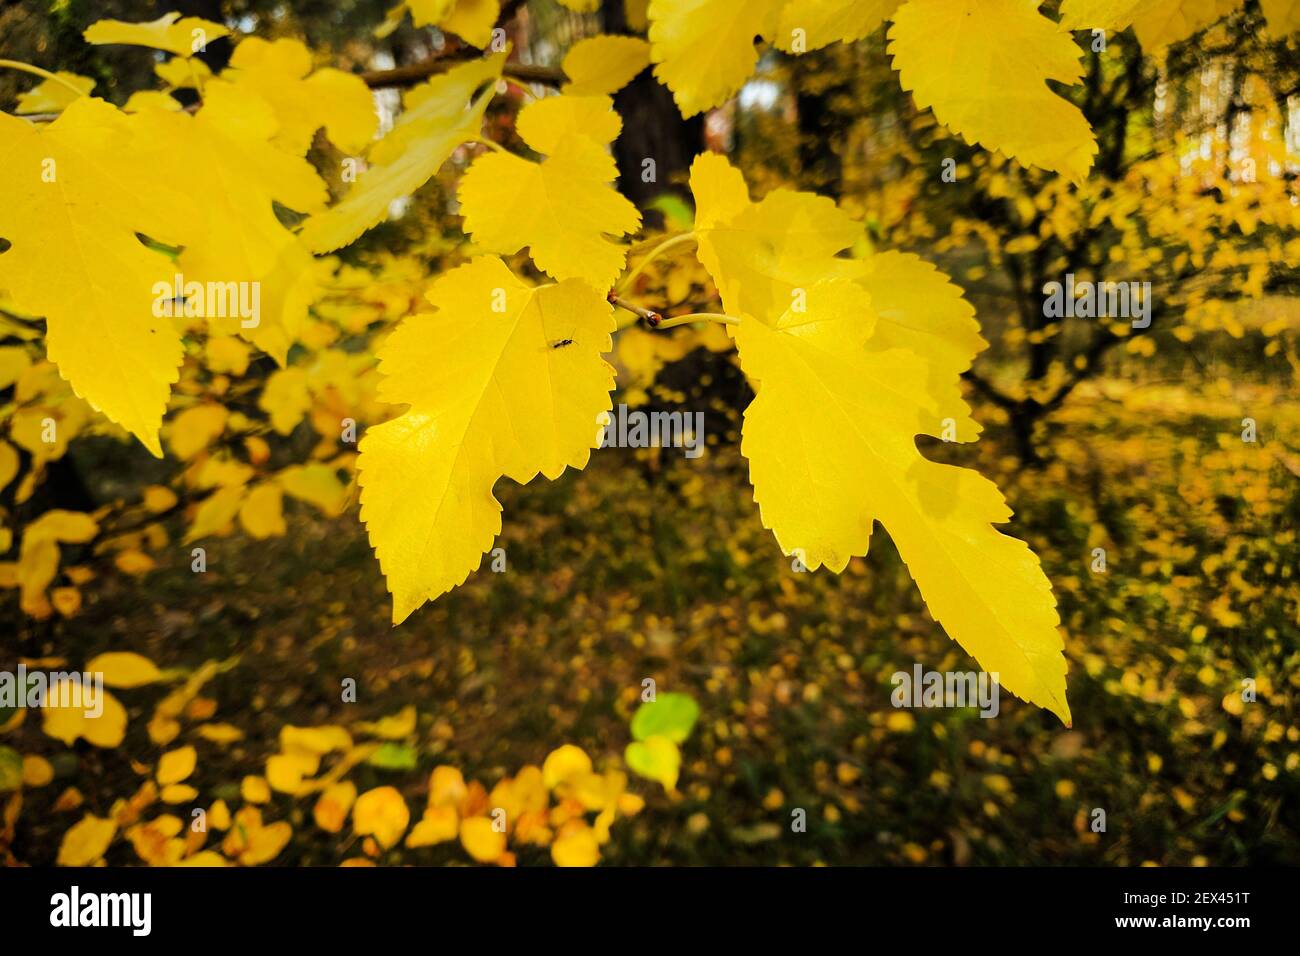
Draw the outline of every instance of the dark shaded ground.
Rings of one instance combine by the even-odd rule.
[[[239,665],[209,685],[219,719],[239,725],[248,737],[225,750],[199,741],[199,803],[221,795],[237,807],[239,779],[261,770],[283,724],[351,723],[418,706],[419,768],[395,773],[362,766],[351,775],[360,789],[392,782],[418,806],[431,766],[450,762],[488,784],[568,741],[599,758],[621,755],[643,679],[695,696],[703,709],[699,727],[686,745],[680,796],[672,799],[646,780],[633,783],[649,802],[639,817],[616,824],[606,863],[1084,863],[1089,864],[1298,862],[1296,671],[1297,482],[1275,456],[1293,420],[1271,433],[1271,447],[1224,444],[1233,409],[1165,407],[1164,418],[1085,395],[1085,407],[1059,425],[1056,465],[1031,473],[999,454],[995,435],[976,446],[942,450],[998,479],[1019,513],[1013,531],[1029,538],[1043,557],[1067,623],[1073,727],[1004,694],[999,718],[982,721],[972,710],[899,711],[890,706],[890,674],[918,662],[931,669],[974,669],[973,663],[933,625],[884,533],[843,576],[795,573],[759,522],[735,448],[724,447],[695,462],[665,457],[662,470],[631,451],[599,451],[586,472],[522,488],[502,482],[508,572],[478,571],[464,586],[391,629],[387,593],[353,510],[333,523],[299,513],[283,540],[209,540],[207,574],[190,573],[187,550],[142,582],[107,571],[74,621],[9,623],[5,652],[65,655],[74,667],[101,650],[136,650],[166,668],[240,655]],[[71,754],[30,720],[5,743],[52,758],[60,779],[27,795],[13,852],[32,864],[52,863],[60,836],[81,814],[52,811],[53,800],[71,783],[97,814],[133,791],[159,752],[144,732],[158,690],[122,692],[132,718],[124,746],[106,753],[79,742]],[[295,823],[295,837],[277,863],[330,864],[349,856],[354,841],[313,827],[309,802],[277,796],[267,813]],[[1224,709],[1244,674],[1260,678],[1259,702]],[[464,855],[398,848],[385,861],[432,862]],[[1089,551],[1100,540],[1112,551],[1107,575],[1088,573]],[[337,704],[344,677],[357,678],[359,703]],[[789,830],[794,808],[807,809],[808,833]],[[1106,809],[1107,832],[1090,831],[1093,808]],[[129,847],[118,845],[109,862],[136,862]],[[1241,620],[1214,609],[1225,600]]]

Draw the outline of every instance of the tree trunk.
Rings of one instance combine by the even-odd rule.
[[[620,172],[618,187],[621,193],[639,207],[665,192],[687,195],[686,180],[690,166],[703,143],[703,116],[683,119],[670,93],[647,69],[615,96],[615,107],[623,119],[622,131],[613,148]],[[613,34],[630,34],[623,0],[605,0],[601,11],[603,30]]]

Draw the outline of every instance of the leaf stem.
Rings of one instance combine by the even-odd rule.
[[[466,141],[484,145],[495,151],[503,153],[510,154],[510,151],[501,145],[491,140],[481,136],[475,136]]]
[[[84,91],[58,75],[39,67],[19,61],[0,59],[0,68],[7,68],[31,74],[57,83],[72,91],[79,97],[85,95]]]
[[[692,313],[678,316],[662,321],[655,326],[659,330],[663,330],[703,321],[710,321],[728,325],[739,325],[741,320],[735,317],[719,313]]]
[[[695,233],[691,232],[671,237],[661,242],[650,251],[641,261],[636,268],[627,274],[617,285],[616,291],[621,292],[630,288],[635,281],[644,271],[649,264],[677,246],[696,241]]]

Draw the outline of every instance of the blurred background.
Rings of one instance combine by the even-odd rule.
[[[395,791],[410,807],[454,805],[463,820],[514,798],[541,812],[529,768],[547,767],[545,821],[534,839],[512,839],[509,862],[543,862],[570,821],[593,812],[605,864],[1229,865],[1300,862],[1300,586],[1300,402],[1297,397],[1300,272],[1300,49],[1271,34],[1254,0],[1189,41],[1152,53],[1126,31],[1085,56],[1085,83],[1067,91],[1093,123],[1101,149],[1092,178],[1078,186],[966,145],[916,109],[890,69],[883,34],[794,57],[765,48],[756,75],[728,105],[686,122],[648,70],[618,95],[620,188],[666,230],[690,228],[686,169],[699,150],[726,151],[759,195],[779,186],[827,194],[865,223],[864,248],[912,250],[943,269],[967,292],[990,344],[966,378],[984,435],[973,445],[922,444],[928,456],[975,468],[998,483],[1016,513],[1007,529],[1039,553],[1060,605],[1074,727],[1005,694],[996,720],[969,709],[894,709],[894,671],[978,669],[932,620],[885,533],[842,575],[800,572],[760,525],[739,446],[740,417],[752,394],[723,335],[693,329],[619,334],[617,404],[706,413],[707,454],[689,461],[677,449],[597,450],[585,472],[521,487],[502,480],[504,574],[488,568],[392,629],[389,597],[357,516],[350,449],[338,440],[338,421],[376,422],[393,413],[374,398],[374,347],[402,316],[418,310],[429,280],[465,256],[454,186],[476,148],[467,146],[387,223],[318,268],[310,322],[284,369],[232,339],[190,351],[157,460],[78,403],[43,359],[38,321],[0,303],[0,428],[15,456],[0,493],[0,664],[78,668],[105,652],[135,652],[157,665],[159,677],[114,692],[128,717],[118,742],[60,738],[35,714],[0,710],[0,859],[38,866],[71,859],[65,834],[89,815],[128,834],[85,862],[165,862],[179,827],[158,820],[206,808],[225,857],[286,865],[467,862],[479,858],[465,840],[409,841],[335,818],[359,794]],[[119,104],[159,83],[151,50],[86,45],[80,31],[98,18],[150,19],[173,8],[261,36],[304,40],[317,64],[365,74],[456,52],[459,42],[381,3],[67,2],[0,6],[0,56],[95,79],[95,94]],[[590,14],[532,0],[507,22],[518,62],[556,68],[574,41],[603,32],[645,34],[645,3],[606,0]],[[623,768],[646,679],[699,705],[674,788]],[[1152,327],[1043,315],[1043,286],[1065,278],[1151,283]],[[638,281],[636,300],[670,315],[708,310],[714,290],[689,255],[656,264]],[[301,753],[284,728],[344,726],[352,739],[303,763],[307,778],[343,762],[354,790],[295,789],[268,760]],[[56,568],[43,581],[22,564],[20,531],[53,510],[93,515],[94,530],[60,540]],[[589,797],[554,787],[567,744],[581,749],[613,795]],[[284,491],[279,524],[222,492],[271,475]],[[515,83],[488,113],[492,138],[515,147],[518,98],[544,91]],[[156,761],[184,745],[198,756],[170,803]],[[34,78],[0,70],[0,108],[10,111]],[[49,413],[67,426],[53,451],[24,437]],[[402,92],[375,83],[381,122],[392,123]],[[245,856],[250,836],[274,822],[273,853]],[[232,48],[221,39],[201,57],[218,73]],[[635,176],[643,156],[657,158],[658,183]],[[310,158],[331,170],[330,145],[318,139]],[[357,702],[340,704],[341,679],[356,679]],[[206,548],[206,572],[191,570],[194,541]]]

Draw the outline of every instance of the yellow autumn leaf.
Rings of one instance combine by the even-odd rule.
[[[862,227],[826,197],[784,189],[773,190],[759,203],[750,203],[743,176],[720,155],[705,152],[692,164],[691,185],[697,204],[696,234],[699,258],[715,282],[727,313],[734,316],[749,314],[762,316],[792,306],[798,293],[821,280],[837,275],[854,266],[833,256],[853,243],[862,232]]]
[[[588,96],[602,94],[613,94],[625,86],[650,64],[650,48],[647,42],[638,37],[620,36],[603,34],[580,40],[569,49],[562,62],[562,69],[568,80],[562,91],[567,95]]]
[[[26,547],[41,541],[48,541],[72,543],[85,543],[91,541],[98,532],[98,523],[90,514],[62,509],[51,509],[27,525],[23,540]]]
[[[97,747],[109,749],[119,746],[124,738],[127,721],[126,709],[108,691],[102,691],[102,702],[83,698],[79,700],[72,689],[59,689],[57,703],[48,701],[42,709],[44,733],[69,745],[80,738]],[[51,687],[51,701],[56,694],[56,689]]]
[[[557,838],[551,848],[552,861],[559,867],[593,867],[599,862],[600,856],[599,846],[595,834],[590,827],[584,826],[566,833]]]
[[[39,618],[48,617],[52,610],[45,593],[58,571],[60,553],[57,544],[48,538],[27,540],[28,535],[24,540],[16,567],[15,583],[20,589],[20,606],[24,612]]]
[[[153,73],[170,88],[175,89],[193,88],[201,90],[206,81],[212,77],[212,71],[204,61],[196,57],[177,55],[166,61],[155,65]]]
[[[292,836],[292,825],[285,821],[278,821],[271,824],[253,829],[249,836],[247,846],[239,855],[239,861],[246,866],[254,866],[269,862],[279,855],[288,844]]]
[[[45,79],[30,90],[20,95],[14,112],[21,115],[61,112],[74,100],[82,96],[89,95],[95,86],[95,80],[66,71],[56,71],[57,80]]]
[[[861,260],[845,272],[868,292],[876,322],[866,346],[872,352],[906,349],[925,358],[929,371],[927,386],[940,416],[925,433],[945,440],[963,442],[974,441],[983,429],[973,418],[961,390],[961,376],[988,343],[981,336],[973,307],[964,299],[962,290],[931,264],[913,254],[885,251]]]
[[[650,23],[649,34],[656,76],[671,90],[683,116],[688,117],[720,104],[737,91],[754,71],[758,57],[754,42],[756,36],[774,34],[783,0],[651,0],[648,10]]]
[[[544,760],[542,770],[544,784],[548,789],[552,789],[574,778],[591,774],[593,765],[590,757],[581,748],[567,743],[552,751]]]
[[[90,673],[100,673],[106,685],[119,688],[132,688],[142,686],[162,680],[164,676],[154,663],[147,658],[134,652],[107,652],[96,656],[86,663],[85,670]]]
[[[680,751],[676,743],[667,737],[660,735],[653,735],[642,741],[633,741],[625,747],[624,760],[630,769],[642,776],[660,783],[669,792],[675,791],[680,771],[681,759]]]
[[[788,53],[799,53],[822,48],[834,42],[852,42],[869,35],[894,13],[903,0],[787,0],[782,9],[771,39],[778,48]]]
[[[492,863],[498,861],[506,850],[507,839],[505,833],[494,828],[494,821],[486,817],[475,816],[466,819],[460,822],[460,840],[463,847],[474,860],[481,863]]]
[[[439,765],[431,772],[428,791],[428,806],[433,807],[458,807],[465,798],[468,792],[461,769],[452,766]]]
[[[275,370],[267,379],[258,402],[259,408],[268,413],[273,428],[281,435],[289,435],[301,420],[311,405],[311,396],[305,371],[297,366]]]
[[[271,799],[271,790],[265,778],[255,775],[248,775],[241,780],[241,796],[246,802],[254,804],[265,804]]]
[[[518,122],[519,133],[533,150],[548,155],[538,164],[501,151],[479,156],[462,178],[458,192],[466,231],[483,250],[508,255],[526,246],[536,266],[558,280],[583,279],[604,292],[611,287],[624,266],[626,249],[609,238],[633,233],[640,225],[640,212],[611,186],[619,171],[606,147],[617,135],[621,124],[608,96],[582,97],[565,95],[534,101],[521,111]]]
[[[651,0],[648,9],[649,33],[656,76],[669,87],[684,117],[718,106],[740,90],[757,65],[756,36],[762,35],[786,53],[800,54],[838,41],[851,42],[870,34],[899,7],[899,0],[672,0]]]
[[[145,46],[184,56],[203,51],[208,43],[230,35],[230,31],[220,24],[197,17],[181,18],[178,12],[170,12],[151,22],[127,22],[109,19],[101,20],[90,25],[83,34],[86,41],[92,44],[120,44]]]
[[[229,373],[241,377],[249,367],[251,355],[248,346],[235,337],[226,335],[209,336],[206,349],[207,366],[212,372]]]
[[[310,463],[303,465],[290,466],[279,473],[276,479],[284,492],[297,499],[313,505],[327,516],[334,517],[341,513],[346,503],[347,488],[339,479],[335,470],[329,466],[321,463]]]
[[[163,754],[159,761],[156,773],[156,779],[160,785],[167,785],[181,782],[189,777],[195,769],[197,755],[195,749],[187,745]]]
[[[407,0],[404,6],[409,9],[413,25],[417,27],[426,26],[437,26],[443,18],[449,14],[456,4],[458,0]]]
[[[415,848],[434,845],[456,839],[459,833],[459,818],[456,808],[452,806],[430,806],[425,811],[422,818],[411,830],[404,844],[409,848]]]
[[[1037,0],[908,0],[893,16],[888,49],[904,90],[911,92],[918,107],[931,109],[939,121],[970,143],[1000,151],[1026,165],[1053,170],[1077,181],[1085,180],[1098,147],[1084,113],[1047,87],[1049,80],[1073,86],[1082,78],[1081,49],[1057,25],[1039,12]]]
[[[134,434],[159,458],[158,427],[182,357],[179,332],[166,320],[154,315],[154,284],[171,281],[175,269],[169,258],[142,245],[137,233],[177,246],[195,218],[191,205],[167,184],[185,179],[178,163],[164,154],[145,163],[124,114],[100,100],[85,96],[72,102],[57,120],[43,127],[0,113],[0,166],[9,171],[0,181],[0,230],[12,245],[0,259],[0,283],[23,309],[47,318],[47,354],[79,397]],[[94,256],[55,257],[50,249],[94,248]]]
[[[206,402],[184,410],[173,419],[169,429],[169,444],[173,453],[182,460],[188,460],[209,446],[224,431],[228,416],[225,407],[214,402]]]
[[[210,742],[222,745],[236,742],[244,738],[244,732],[232,724],[224,723],[212,723],[199,726],[196,731],[201,738]]]
[[[362,172],[353,187],[338,204],[308,220],[299,237],[314,253],[327,253],[348,244],[385,218],[393,201],[412,193],[434,175],[456,147],[477,134],[505,60],[504,53],[472,61],[456,67],[424,84],[417,106],[403,113],[387,136],[371,149],[372,167]]]
[[[356,798],[356,786],[350,781],[342,781],[331,785],[322,792],[313,808],[313,817],[318,827],[326,832],[340,833]]]
[[[355,726],[360,732],[383,739],[397,740],[410,736],[415,731],[417,719],[417,711],[413,705],[408,705],[396,714],[386,716],[374,722],[366,721],[358,721]]]
[[[410,317],[390,336],[381,352],[380,399],[391,404],[408,404],[411,408],[397,419],[366,429],[358,461],[362,517],[394,598],[393,621],[400,624],[416,607],[464,581],[500,530],[500,507],[491,490],[502,475],[524,484],[540,473],[553,481],[568,467],[582,469],[598,441],[597,415],[609,409],[613,370],[600,356],[611,348],[612,309],[604,296],[576,279],[534,289],[519,280],[497,258],[483,257],[439,277],[428,293],[438,312]],[[429,376],[428,369],[433,363],[458,370],[456,376]]]
[[[57,865],[61,866],[82,867],[91,865],[103,857],[117,831],[117,824],[111,819],[100,818],[88,813],[64,834],[58,851]]]
[[[172,291],[185,297],[172,307],[176,314],[203,319],[211,332],[236,334],[247,338],[282,364],[303,323],[316,286],[310,253],[276,216],[275,203],[300,212],[315,212],[324,208],[327,192],[324,183],[309,162],[276,148],[267,142],[279,128],[279,119],[267,102],[254,92],[221,80],[206,84],[203,105],[195,115],[147,109],[134,119],[139,132],[152,145],[145,149],[147,157],[165,150],[169,159],[184,165],[177,181],[204,200],[195,229],[202,239],[187,243],[174,269],[185,281]]]
[[[114,566],[125,574],[136,576],[141,576],[147,574],[156,568],[156,563],[149,555],[136,549],[129,549],[119,553],[114,559]]]
[[[500,0],[455,0],[449,12],[443,15],[439,22],[441,28],[460,37],[476,47],[486,49],[491,41],[493,29],[500,16]]]
[[[356,153],[365,148],[377,130],[378,118],[372,94],[360,77],[328,67],[311,73],[312,62],[310,50],[298,40],[285,38],[269,41],[256,37],[247,37],[238,44],[221,79],[230,81],[238,88],[256,93],[273,108],[279,127],[271,141],[296,157],[305,154],[317,129],[324,128],[328,139],[345,152]]]
[[[372,835],[385,850],[395,845],[404,833],[409,822],[409,810],[399,791],[390,786],[381,786],[365,792],[357,798],[352,810],[354,832],[359,836]]]
[[[287,529],[283,516],[283,492],[280,486],[272,482],[265,482],[252,489],[242,503],[239,512],[240,524],[251,537],[259,540],[283,535]]]
[[[169,510],[177,504],[178,499],[175,493],[166,487],[157,485],[150,485],[145,488],[142,497],[142,502],[147,510],[153,514],[158,514]]]
[[[187,543],[212,535],[228,533],[231,523],[238,513],[243,501],[246,489],[241,485],[232,485],[219,488],[200,503],[196,509],[194,519],[184,539]]]
[[[788,310],[768,323],[746,315],[736,335],[743,370],[756,384],[757,396],[745,412],[741,441],[764,526],[772,529],[786,554],[796,553],[810,570],[824,565],[839,573],[853,556],[865,554],[874,522],[879,521],[890,535],[934,618],[988,671],[998,673],[1001,686],[1069,721],[1062,642],[1052,589],[1035,556],[1023,542],[1000,534],[994,527],[1012,515],[997,487],[973,471],[927,461],[915,447],[915,434],[942,416],[927,388],[930,370],[922,357],[900,349],[873,352],[865,349],[874,321],[869,294],[850,280],[832,279],[809,288],[805,311]],[[807,508],[809,489],[816,489],[818,508]],[[817,414],[796,414],[811,403]]]
[[[296,795],[302,792],[305,780],[315,775],[319,768],[320,760],[318,753],[300,752],[275,754],[269,757],[266,763],[265,778],[271,789],[278,792]]]
[[[22,765],[22,780],[23,786],[31,788],[39,788],[47,785],[53,780],[54,774],[53,767],[48,760],[38,755],[24,755]]]
[[[151,90],[142,90],[132,94],[123,105],[123,111],[127,113],[136,113],[148,110],[160,110],[168,112],[178,112],[182,110],[181,104],[169,94],[161,91]]]
[[[322,755],[338,750],[345,751],[350,750],[353,745],[352,737],[345,728],[333,725],[313,727],[298,727],[286,724],[280,731],[280,747],[285,752],[302,751]],[[412,719],[411,727],[413,731],[414,723]]]
[[[186,804],[194,801],[198,795],[197,789],[187,784],[171,784],[162,787],[159,792],[159,798],[164,802],[170,804]]]

